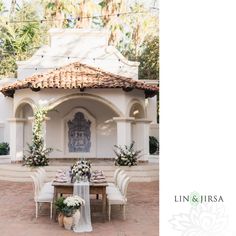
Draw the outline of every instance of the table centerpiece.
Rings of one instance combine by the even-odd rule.
[[[85,160],[79,160],[71,166],[71,182],[74,182],[76,178],[77,181],[83,180],[85,181],[90,179],[91,173],[91,163],[89,161]]]

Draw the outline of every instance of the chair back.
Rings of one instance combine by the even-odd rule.
[[[126,173],[125,172],[123,173],[122,174],[118,176],[117,185],[117,186],[121,192],[121,190],[124,179],[128,177]]]
[[[36,200],[37,197],[39,193],[40,189],[39,182],[37,176],[34,174],[30,175],[30,177],[31,177],[33,181],[34,193],[34,199]]]
[[[43,183],[46,182],[47,175],[45,169],[42,167],[38,167],[37,171],[40,175],[43,182]]]
[[[46,177],[46,170],[42,167],[38,167],[37,171],[38,170],[40,172]]]
[[[121,192],[124,197],[126,197],[128,186],[129,183],[131,178],[127,176],[126,177],[123,181],[121,188]]]
[[[35,171],[35,175],[37,179],[39,186],[40,190],[43,186],[44,184],[44,179],[41,173],[42,172],[37,171],[36,173]]]
[[[117,168],[114,172],[114,176],[113,174],[115,184],[117,185],[117,178],[119,173],[122,169],[121,168]]]

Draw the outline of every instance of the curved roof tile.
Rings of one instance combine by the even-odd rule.
[[[40,89],[47,88],[74,89],[79,89],[82,91],[87,88],[121,88],[126,91],[130,91],[135,88],[136,89],[144,90],[146,97],[151,97],[157,94],[159,88],[155,86],[148,85],[143,82],[122,76],[116,75],[109,72],[102,71],[101,69],[92,67],[78,62],[70,64],[48,72],[40,74],[36,74],[29,77],[23,80],[14,82],[3,87],[0,90],[5,96],[13,97],[15,90],[27,88],[30,88],[34,91],[39,91]]]

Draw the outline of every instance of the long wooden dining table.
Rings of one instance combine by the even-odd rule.
[[[63,183],[53,181],[52,184],[52,186],[54,186],[53,208],[53,217],[56,222],[56,211],[55,204],[54,204],[58,197],[59,196],[61,196],[61,194],[73,194],[73,188],[74,184],[69,182]],[[102,198],[102,213],[104,222],[105,222],[106,216],[106,186],[108,186],[107,182],[103,183],[95,183],[89,182],[90,188],[90,194],[101,194]]]

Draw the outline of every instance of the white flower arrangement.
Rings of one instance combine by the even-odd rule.
[[[84,198],[83,200],[80,196],[76,195],[74,196],[70,196],[65,199],[64,202],[65,205],[70,208],[79,209],[81,205],[84,205],[85,203]]]
[[[134,142],[133,142],[128,146],[126,145],[123,147],[115,145],[116,150],[114,150],[115,154],[116,154],[115,161],[115,165],[122,166],[132,166],[137,165],[137,161],[141,152],[141,150],[134,151]]]
[[[85,205],[85,201],[81,197],[77,195],[72,195],[74,196],[69,196],[65,198],[66,197],[61,197],[56,200],[55,205],[56,209],[65,216],[69,217],[73,216],[74,213],[83,205]]]
[[[84,160],[80,160],[78,161],[74,164],[71,167],[71,172],[72,176],[87,176],[89,177],[91,170],[91,165],[89,161]]]

